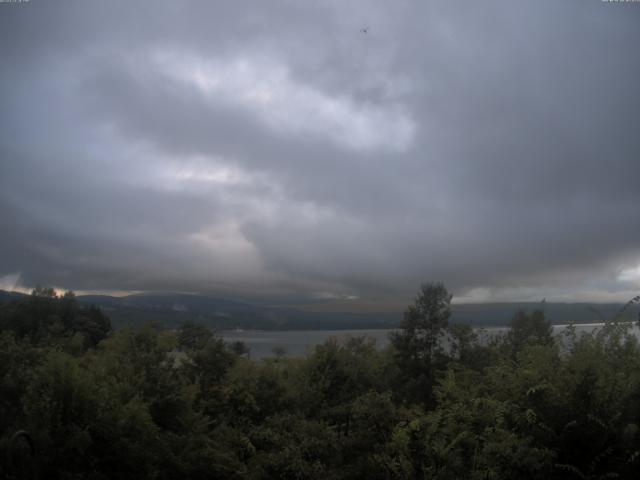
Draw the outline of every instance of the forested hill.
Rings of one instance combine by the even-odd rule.
[[[452,322],[468,324],[476,326],[508,326],[516,311],[521,310],[531,312],[537,310],[543,311],[552,324],[561,325],[572,323],[586,323],[601,322],[611,319],[619,313],[625,304],[618,303],[605,303],[601,304],[589,303],[555,303],[522,302],[518,303],[493,303],[452,305]],[[631,321],[637,320],[640,310],[639,305],[630,305],[622,315],[622,319]]]
[[[217,329],[310,330],[319,329],[361,329],[396,328],[402,319],[402,312],[369,313],[343,312],[313,312],[291,307],[269,307],[238,301],[199,295],[172,293],[155,293],[119,297],[95,295],[77,296],[80,303],[97,305],[109,316],[114,326],[143,324],[149,321],[156,321],[167,327],[175,327],[187,320],[196,321]],[[611,318],[622,308],[623,304],[555,303],[521,302],[517,303],[497,303],[452,305],[451,322],[478,326],[507,326],[517,310],[532,311],[538,309],[544,310],[546,317],[555,324],[599,322]],[[0,302],[23,296],[21,293],[0,291]],[[627,320],[637,320],[640,309],[636,305],[626,311]]]

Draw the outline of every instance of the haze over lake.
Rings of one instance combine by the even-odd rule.
[[[353,330],[326,330],[304,331],[290,331],[234,330],[218,332],[226,342],[242,341],[249,349],[251,358],[258,359],[275,356],[274,349],[281,348],[284,355],[289,357],[302,356],[312,351],[314,347],[333,337],[339,340],[344,340],[350,337],[360,337],[364,336],[374,339],[378,348],[386,348],[389,344],[389,334],[396,329],[355,329]],[[481,338],[487,339],[504,333],[509,329],[505,327],[490,327],[475,329]],[[604,323],[587,323],[583,324],[574,324],[577,333],[589,332],[602,327]],[[568,325],[553,325],[553,335],[562,334]],[[640,328],[635,324],[631,331],[640,339]]]

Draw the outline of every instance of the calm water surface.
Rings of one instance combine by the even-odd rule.
[[[332,337],[343,340],[349,337],[360,337],[364,336],[375,339],[378,348],[385,348],[389,343],[388,335],[393,329],[372,330],[362,329],[360,330],[331,330],[309,331],[263,331],[257,330],[235,331],[224,331],[220,332],[225,341],[229,342],[238,341],[244,342],[249,349],[251,358],[257,359],[267,357],[274,357],[274,348],[283,348],[285,356],[302,356],[312,351],[315,346],[321,344]],[[482,338],[486,339],[503,333],[508,329],[504,327],[490,327],[476,330]],[[587,332],[597,328],[602,327],[603,323],[591,323],[589,324],[574,324],[577,332]],[[554,334],[559,334],[565,329],[567,325],[554,325]],[[637,326],[633,328],[634,334],[640,338],[640,331]]]

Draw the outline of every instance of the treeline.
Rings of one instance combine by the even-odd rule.
[[[251,361],[240,344],[227,345],[206,327],[188,323],[173,332],[150,324],[140,328],[111,330],[109,320],[96,308],[79,306],[71,292],[59,298],[51,289],[36,289],[29,298],[0,303],[0,478],[83,479],[145,478],[160,479],[484,479],[637,478],[640,465],[640,345],[627,324],[613,320],[594,333],[578,335],[571,327],[555,339],[543,312],[515,314],[508,334],[482,343],[469,326],[449,323],[451,297],[442,284],[424,284],[387,349],[379,350],[368,338],[326,341],[305,358],[285,358],[279,354],[270,359]]]

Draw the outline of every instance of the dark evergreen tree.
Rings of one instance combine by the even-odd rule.
[[[400,331],[391,335],[390,339],[394,349],[395,358],[399,369],[400,390],[404,392],[407,400],[416,400],[432,407],[433,403],[432,391],[435,381],[435,373],[437,368],[443,360],[443,351],[441,343],[450,315],[450,304],[452,297],[442,283],[424,283],[413,304],[407,308],[400,326]]]

